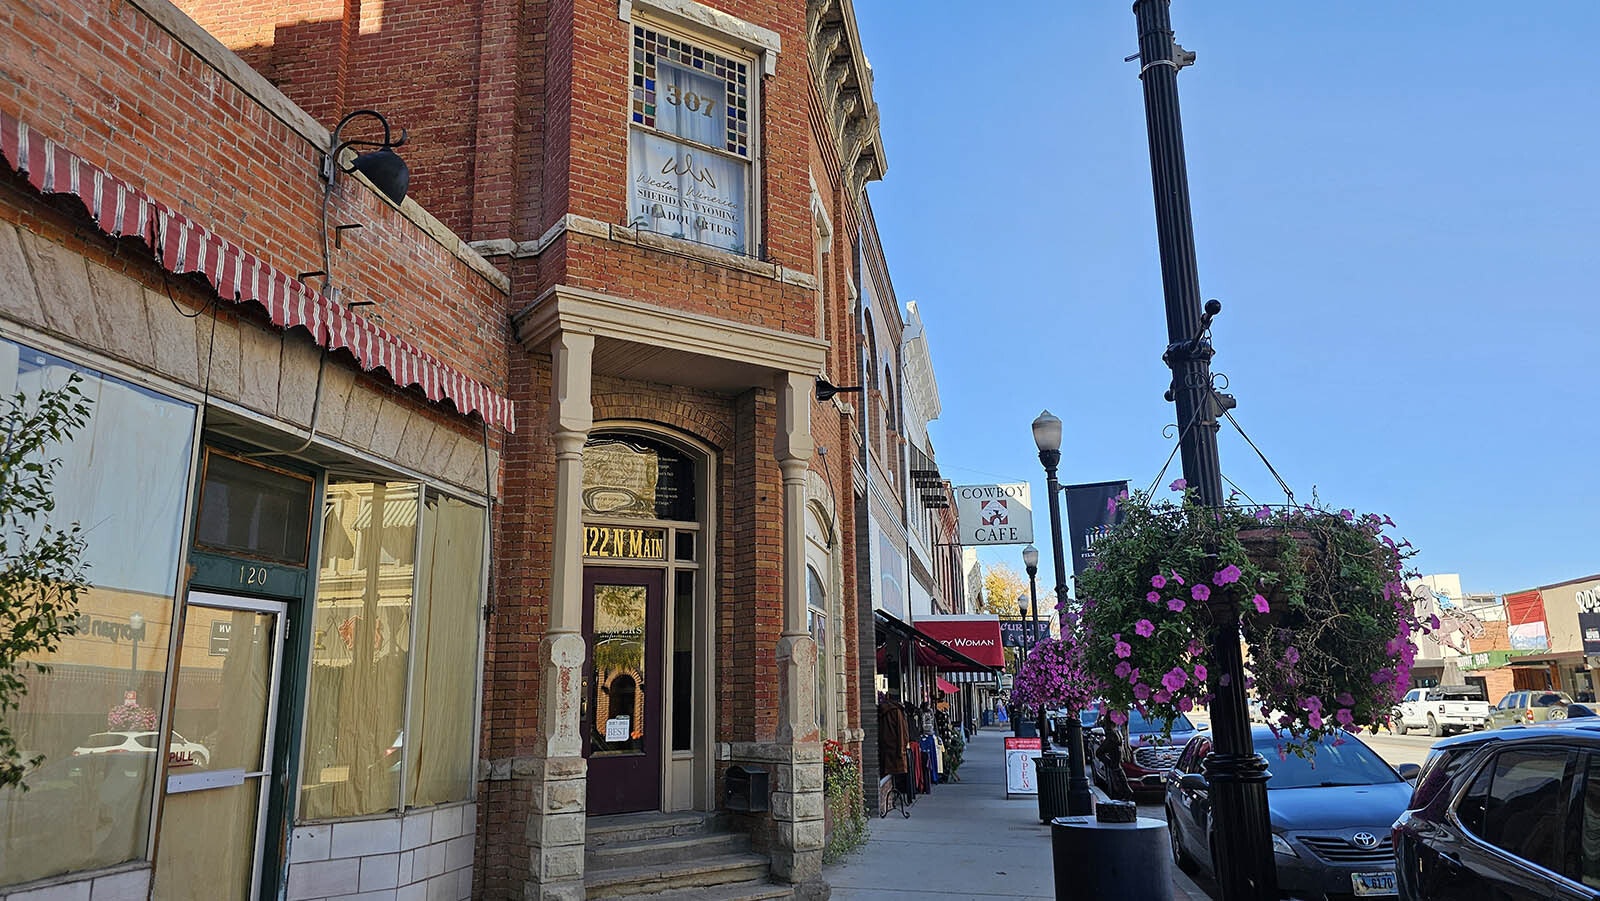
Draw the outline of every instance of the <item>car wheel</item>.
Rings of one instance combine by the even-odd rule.
[[[1169,831],[1169,842],[1171,857],[1174,864],[1181,871],[1192,874],[1199,868],[1183,849],[1176,819],[1170,807],[1167,807],[1167,823]]]
[[[1398,735],[1403,736],[1408,733],[1408,728],[1402,718],[1396,717],[1393,722],[1394,726],[1394,732]]]
[[[1553,707],[1549,709],[1548,720],[1564,720],[1568,718],[1568,714],[1566,709],[1562,707]]]
[[[1444,733],[1444,731],[1434,716],[1431,713],[1428,718],[1428,734],[1432,737],[1441,737]]]

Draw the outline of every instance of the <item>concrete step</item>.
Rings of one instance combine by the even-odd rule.
[[[586,845],[591,849],[613,845],[716,832],[722,821],[717,815],[699,812],[657,813],[652,812],[588,817],[586,829]]]
[[[605,899],[636,896],[678,890],[689,890],[693,893],[682,897],[705,898],[708,888],[737,883],[764,882],[770,875],[769,860],[764,856],[751,853],[739,853],[692,860],[599,869],[585,874],[586,897],[590,899]]]
[[[586,871],[619,867],[640,866],[710,858],[750,851],[750,836],[740,833],[697,833],[643,841],[612,843],[589,847],[586,852]]]
[[[697,887],[630,896],[629,901],[767,901],[771,899],[790,899],[795,896],[790,886],[770,883],[763,880],[756,880],[708,887]]]

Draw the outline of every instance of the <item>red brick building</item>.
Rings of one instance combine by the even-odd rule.
[[[126,783],[114,830],[89,851],[0,865],[0,885],[134,897],[335,897],[372,891],[401,897],[572,898],[710,881],[775,880],[818,895],[824,834],[821,739],[861,742],[853,471],[862,429],[845,397],[816,401],[816,380],[858,385],[857,287],[863,187],[885,170],[870,79],[849,0],[580,0],[449,3],[128,0],[108,7],[61,2],[3,13],[0,198],[0,326],[26,383],[36,351],[169,399],[189,444],[171,473],[133,473],[130,486],[173,485],[170,564],[154,579],[134,560],[85,607],[84,628],[103,643],[62,651],[79,673],[35,693],[23,737],[73,767],[44,783],[61,799],[92,776]],[[408,133],[409,199],[393,205],[353,173],[324,184],[321,163],[342,115],[365,107]],[[13,806],[0,826],[7,861],[26,848],[25,830],[92,820],[95,805],[69,799],[67,819]],[[627,866],[671,850],[637,840],[679,832],[708,836],[674,855],[712,860],[652,884]],[[91,774],[85,737],[145,743],[135,768]],[[160,725],[113,730],[134,714],[98,712],[124,698]],[[130,676],[117,669],[122,640],[134,643]],[[377,139],[366,116],[340,136]]]

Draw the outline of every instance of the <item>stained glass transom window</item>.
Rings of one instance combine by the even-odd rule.
[[[749,157],[749,73],[747,64],[721,55],[650,28],[634,26],[633,55],[632,122],[743,156]],[[703,90],[706,84],[716,85],[711,91]]]

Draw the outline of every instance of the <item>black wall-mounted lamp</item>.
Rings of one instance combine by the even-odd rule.
[[[347,148],[355,146],[375,147],[379,149],[360,154],[342,172],[360,172],[382,193],[397,205],[403,202],[409,186],[409,167],[393,148],[404,145],[407,139],[407,131],[403,128],[398,140],[393,140],[389,123],[383,115],[369,108],[350,112],[340,120],[332,134],[329,150],[324,159],[322,175],[331,191],[339,156]],[[363,116],[375,118],[383,127],[383,138],[381,142],[356,139],[340,142],[342,129],[354,119]]]
[[[815,395],[818,402],[826,402],[832,399],[836,394],[859,392],[863,390],[862,386],[839,387],[834,385],[825,378],[818,377],[816,381]]]

